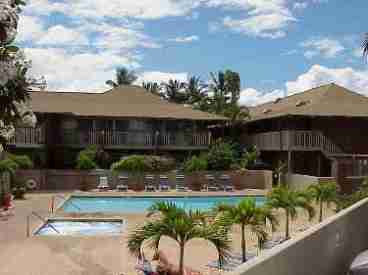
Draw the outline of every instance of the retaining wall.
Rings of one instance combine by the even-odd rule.
[[[240,267],[229,275],[346,275],[349,267],[356,255],[364,250],[368,249],[368,218],[368,199],[366,199],[328,219],[322,223],[306,231],[300,236],[281,245],[267,252],[262,256],[248,262]]]

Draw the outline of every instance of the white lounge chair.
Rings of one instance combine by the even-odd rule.
[[[209,174],[205,176],[207,181],[207,191],[213,191],[211,192],[216,191],[214,192],[219,191],[219,187],[216,185],[216,181],[214,176]]]
[[[127,192],[128,190],[128,177],[124,176],[120,176],[119,179],[119,183],[116,187],[117,191]]]
[[[101,176],[99,179],[99,183],[97,187],[98,190],[101,191],[105,191],[110,189],[110,187],[108,183],[108,177],[106,176]]]
[[[187,192],[188,190],[188,189],[185,185],[185,178],[183,174],[177,174],[176,177],[176,191],[181,192]]]
[[[168,181],[168,177],[164,175],[160,175],[159,191],[169,191],[170,189],[169,183]]]
[[[223,175],[219,178],[221,182],[223,189],[226,192],[233,192],[234,190],[234,188],[232,184],[231,183],[231,179],[229,175],[225,175],[225,174]]]
[[[156,186],[154,184],[154,176],[152,175],[146,175],[144,180],[145,182],[145,192],[155,192],[156,190]]]

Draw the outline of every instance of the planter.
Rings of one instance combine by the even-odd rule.
[[[206,184],[206,180],[202,172],[196,172],[185,176],[186,180],[186,185],[193,191],[201,191],[202,187],[202,186]]]

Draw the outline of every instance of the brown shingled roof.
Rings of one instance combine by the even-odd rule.
[[[296,94],[271,102],[263,104],[250,108],[251,121],[266,119],[290,115],[311,116],[327,116],[350,117],[368,117],[368,97],[362,95],[351,91],[345,88],[332,83],[330,84],[311,89],[301,93]]]
[[[212,114],[200,111],[181,105],[168,102],[155,95],[149,93],[143,88],[136,86],[122,86],[103,93],[88,93],[66,92],[31,92],[31,106],[33,111],[37,113],[69,113],[77,116],[94,117],[124,117],[147,118],[172,119],[205,120],[213,120],[217,121],[226,119],[226,118]]]

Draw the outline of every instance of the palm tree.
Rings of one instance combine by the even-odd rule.
[[[220,70],[217,74],[213,73],[210,73],[211,79],[210,90],[211,90],[213,94],[212,101],[212,106],[213,106],[211,111],[217,114],[222,114],[226,106],[226,104],[229,99],[228,95],[227,97],[226,84],[225,77],[225,73],[221,71]]]
[[[326,203],[328,207],[331,203],[336,202],[337,196],[337,185],[334,183],[320,183],[322,184],[311,185],[309,188],[314,198],[319,205],[319,222],[322,222],[323,218],[323,207],[324,203]]]
[[[267,239],[267,232],[265,231],[266,221],[269,220],[271,224],[273,229],[276,227],[277,223],[276,217],[272,214],[271,208],[265,207],[257,207],[254,199],[242,199],[237,205],[233,205],[221,204],[215,207],[214,212],[218,213],[224,217],[231,225],[240,225],[241,229],[241,237],[242,261],[246,263],[246,241],[245,230],[248,226],[252,232],[257,235],[258,239],[262,242]]]
[[[278,181],[277,185],[280,186],[281,186],[282,176],[285,171],[285,170],[287,166],[284,162],[280,161],[279,161],[278,165],[275,169],[275,173],[277,176]]]
[[[143,82],[142,85],[142,87],[146,89],[148,92],[156,95],[160,95],[161,86],[156,82]]]
[[[201,238],[207,240],[216,246],[218,250],[220,259],[225,258],[230,248],[230,242],[226,233],[224,235],[221,227],[209,226],[205,226],[202,221],[203,215],[198,211],[191,211],[187,212],[183,209],[178,207],[174,204],[162,202],[152,206],[149,210],[149,216],[159,212],[160,217],[148,222],[144,225],[138,228],[129,236],[128,243],[128,248],[132,254],[136,254],[140,253],[142,245],[145,241],[148,241],[150,247],[157,249],[159,245],[160,239],[164,236],[168,237],[174,240],[178,243],[180,249],[179,266],[179,274],[184,275],[184,253],[186,244],[190,241],[196,238]]]
[[[203,84],[201,81],[200,77],[193,76],[189,78],[188,83],[186,83],[186,85],[185,89],[188,96],[188,104],[194,105],[195,107],[199,107],[201,110],[201,105],[207,101],[207,85]]]
[[[368,33],[366,33],[363,40],[362,44],[363,56],[366,57],[368,56]]]
[[[106,83],[108,85],[114,88],[118,87],[122,85],[130,85],[137,80],[137,77],[134,71],[131,71],[124,67],[120,67],[116,69],[116,81],[111,80],[107,80]]]
[[[279,209],[284,209],[286,217],[285,222],[285,238],[290,240],[289,224],[290,226],[290,219],[294,219],[297,218],[298,212],[298,208],[301,208],[307,211],[310,219],[314,218],[315,211],[311,203],[311,198],[310,193],[306,192],[296,191],[292,190],[285,186],[281,186],[272,190],[272,191],[268,196],[267,205],[272,208]]]
[[[187,103],[188,97],[184,90],[185,88],[185,83],[175,80],[170,79],[167,83],[163,83],[163,85],[165,89],[165,97],[168,101],[176,103],[181,104]]]

